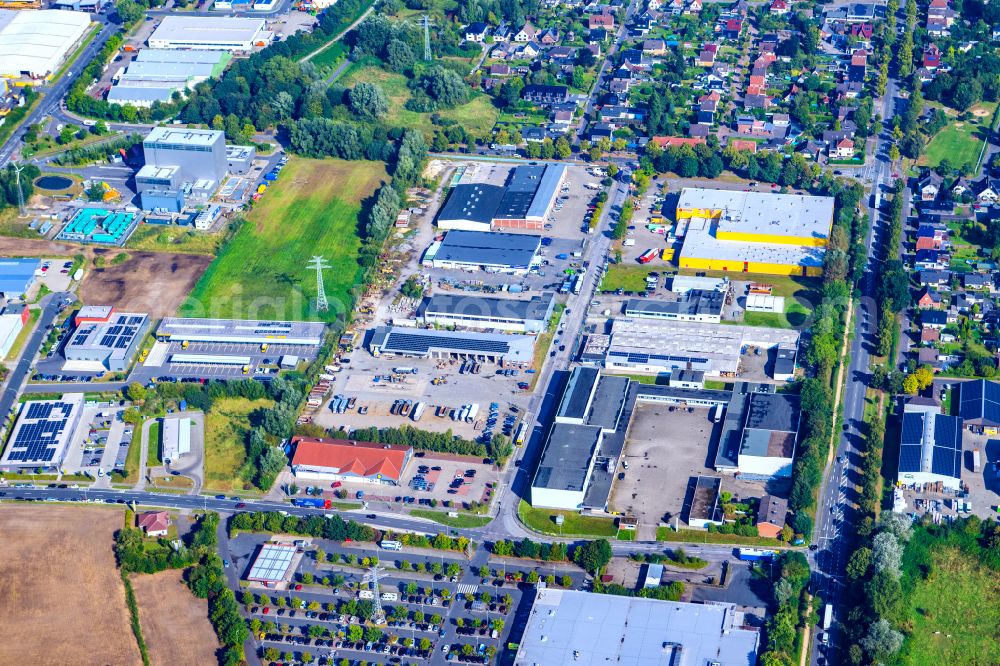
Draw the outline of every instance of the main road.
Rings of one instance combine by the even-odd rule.
[[[101,25],[100,31],[75,60],[65,74],[54,82],[39,89],[42,97],[33,111],[29,113],[22,123],[0,147],[0,167],[4,166],[11,160],[20,147],[26,127],[58,114],[61,101],[73,83],[105,44],[112,34],[118,30],[118,26],[109,22],[105,16],[99,16],[97,20]]]
[[[878,308],[875,303],[877,271],[881,256],[880,247],[886,232],[879,208],[883,186],[890,187],[894,178],[888,152],[892,140],[887,129],[875,139],[872,161],[863,171],[872,186],[867,204],[871,212],[872,223],[867,233],[868,256],[860,286],[861,297],[855,301],[852,337],[844,380],[846,384],[841,401],[844,426],[838,437],[833,464],[828,469],[820,492],[812,541],[818,548],[810,559],[814,573],[814,589],[826,602],[834,605],[836,619],[842,622],[847,619],[839,605],[844,584],[843,575],[852,540],[852,507],[857,499],[855,487],[860,481],[860,465],[863,446],[865,397],[870,374],[871,354],[877,343],[876,337]],[[886,127],[896,111],[897,83],[890,78],[885,95],[878,102]],[[838,643],[835,623],[827,652],[828,663],[838,663],[835,653]],[[812,663],[818,663],[819,642],[814,640],[812,648]]]

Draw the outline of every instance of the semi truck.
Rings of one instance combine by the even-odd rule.
[[[397,374],[417,374],[417,369],[410,367],[394,367],[393,372]]]
[[[829,630],[832,624],[833,614],[833,609],[832,604],[826,604],[824,610],[823,622],[822,626],[824,630]]]
[[[713,422],[717,423],[721,421],[725,410],[725,406],[721,404],[716,404],[712,409],[711,413],[711,417]]]
[[[410,417],[413,421],[419,421],[426,408],[426,403],[422,402],[418,402],[413,408],[411,412]]]
[[[301,507],[318,508],[328,509],[332,508],[332,503],[330,499],[318,498],[294,498],[292,501],[293,506]]]
[[[479,403],[473,403],[467,407],[469,408],[464,420],[467,422],[473,422],[478,414],[479,410]]]

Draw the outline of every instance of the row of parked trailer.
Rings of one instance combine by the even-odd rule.
[[[412,421],[419,421],[426,409],[427,403],[420,401],[415,402],[408,399],[399,399],[394,402],[390,409],[390,415],[409,416]]]
[[[453,421],[461,421],[470,423],[474,421],[479,412],[479,403],[470,403],[454,409],[451,411],[450,416]]]

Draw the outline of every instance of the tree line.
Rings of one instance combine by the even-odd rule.
[[[389,427],[381,428],[374,426],[359,428],[349,431],[342,429],[327,431],[328,436],[339,439],[351,439],[360,441],[412,447],[416,450],[480,457],[490,457],[500,464],[512,453],[512,446],[508,438],[495,434],[489,443],[464,439],[453,434],[450,429],[444,432],[433,432],[421,430],[408,425],[397,427]]]
[[[816,613],[808,613],[808,587],[810,572],[808,563],[803,553],[786,551],[777,557],[769,573],[762,569],[763,577],[771,583],[772,601],[767,626],[765,650],[761,655],[760,662],[763,666],[791,666],[798,663],[798,645],[797,636],[798,628],[814,624]],[[818,596],[811,601],[814,609],[819,607],[822,601]]]

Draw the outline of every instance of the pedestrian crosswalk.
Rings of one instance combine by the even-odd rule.
[[[478,589],[478,585],[474,584],[462,583],[463,584],[458,584],[456,589],[458,594],[475,594]]]

